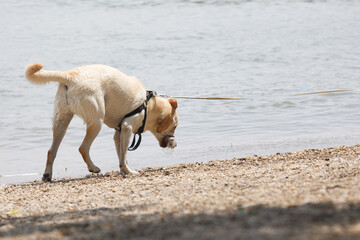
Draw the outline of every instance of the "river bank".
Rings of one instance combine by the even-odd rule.
[[[127,239],[271,239],[358,239],[360,235],[360,144],[356,146],[306,150],[293,153],[284,153],[191,164],[184,164],[140,170],[140,174],[136,176],[123,176],[115,172],[96,175],[89,175],[78,178],[56,179],[51,183],[34,182],[16,185],[4,186],[0,188],[0,237],[7,239],[64,239],[112,239],[116,238]]]

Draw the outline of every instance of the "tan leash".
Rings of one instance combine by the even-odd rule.
[[[247,100],[251,98],[236,98],[220,97],[197,97],[181,96],[175,96],[163,95],[159,95],[157,96],[168,98],[186,99],[190,99],[207,100]]]
[[[326,91],[316,92],[306,93],[292,95],[295,96],[310,95],[320,94],[335,93],[351,92],[353,90],[335,90],[331,91]]]
[[[205,100],[229,100],[233,101],[244,100],[248,100],[252,98],[239,98],[221,97],[200,97],[182,96],[173,96],[165,95],[159,94],[161,95],[156,95],[158,96],[166,98],[186,99]],[[304,93],[291,95],[292,96],[301,96],[310,95],[321,94],[338,93],[351,92],[354,90],[333,90],[329,91],[313,92],[308,93]]]

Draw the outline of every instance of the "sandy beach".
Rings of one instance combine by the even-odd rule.
[[[360,144],[356,146],[306,150],[293,153],[278,153],[273,155],[248,157],[202,163],[186,164],[139,170],[140,174],[136,176],[124,176],[114,172],[68,179],[56,179],[51,183],[33,182],[0,187],[0,238],[5,239],[235,239],[360,239]]]

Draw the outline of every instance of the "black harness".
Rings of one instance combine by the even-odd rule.
[[[121,132],[121,126],[124,120],[125,119],[132,116],[142,112],[144,110],[145,110],[144,117],[142,124],[134,135],[132,143],[128,149],[129,151],[133,151],[137,149],[139,146],[141,142],[142,137],[141,134],[143,133],[146,121],[147,115],[147,104],[150,99],[157,94],[153,91],[146,91],[146,98],[143,104],[131,112],[125,115],[118,125],[118,130],[116,127],[115,129],[120,132]],[[139,137],[137,143],[136,142],[136,135],[140,136]]]

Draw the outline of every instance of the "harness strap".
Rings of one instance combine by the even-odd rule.
[[[129,151],[133,151],[137,149],[138,148],[140,144],[142,139],[142,135],[137,133],[135,134],[134,135],[132,143],[128,149]],[[137,142],[135,145],[136,139],[136,135],[140,136],[139,137]]]
[[[139,146],[141,142],[142,137],[141,135],[143,132],[145,127],[147,115],[147,104],[150,99],[157,94],[153,91],[146,91],[146,98],[143,104],[131,112],[125,115],[123,119],[119,123],[117,131],[121,132],[121,126],[124,119],[132,116],[142,112],[144,110],[145,110],[144,117],[141,125],[138,130],[134,135],[132,143],[128,149],[129,151],[133,151],[137,149]],[[136,135],[140,136],[139,137],[136,143]]]

